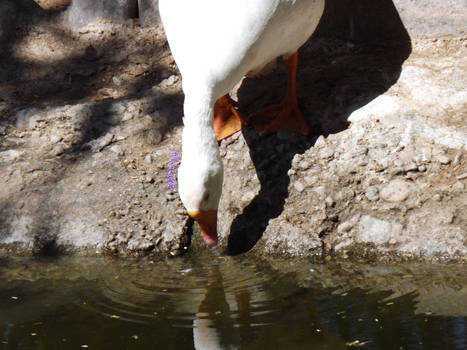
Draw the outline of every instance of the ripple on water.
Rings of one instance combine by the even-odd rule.
[[[250,326],[261,326],[270,324],[264,317],[279,312],[277,300],[282,300],[297,291],[292,288],[276,288],[273,294],[267,291],[277,283],[277,277],[270,269],[266,269],[260,264],[245,260],[218,256],[214,257],[210,256],[206,260],[201,257],[155,262],[142,265],[140,261],[118,263],[111,271],[103,269],[97,281],[96,287],[80,297],[79,305],[93,312],[122,321],[148,324],[159,318],[169,319],[177,327],[196,327],[196,319],[205,319],[227,317],[231,319],[234,327],[239,327],[247,312]]]
[[[389,338],[391,348],[467,349],[466,333],[467,327],[467,265],[404,264],[400,265],[336,263],[321,265],[305,261],[272,259],[266,260],[252,259],[247,256],[225,257],[206,252],[173,259],[154,261],[147,259],[123,260],[104,258],[39,260],[35,259],[3,260],[0,266],[0,343],[0,348],[11,349],[76,349],[83,345],[97,349],[191,349],[206,349],[209,343],[217,349],[231,348],[252,349],[276,348],[281,349],[344,349],[348,346],[364,345],[369,349],[385,349]]]

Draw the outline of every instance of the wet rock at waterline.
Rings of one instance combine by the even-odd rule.
[[[309,41],[301,51],[299,73],[299,101],[313,133],[307,138],[284,131],[261,139],[253,126],[222,142],[220,149],[225,168],[224,191],[219,210],[220,248],[234,254],[251,250],[255,253],[329,257],[373,256],[393,258],[408,257],[465,259],[467,251],[467,124],[465,118],[465,41],[460,36],[412,38],[412,43],[386,42],[373,46],[337,39],[318,37]],[[137,22],[119,24],[99,20],[74,32],[62,31],[59,24],[18,27],[0,65],[0,116],[0,245],[3,252],[54,254],[63,252],[178,255],[190,248],[190,233],[195,230],[195,244],[201,243],[197,226],[188,220],[176,191],[168,187],[172,151],[181,151],[181,127],[182,105],[181,79],[168,50],[161,27],[140,27]],[[240,110],[247,115],[282,98],[285,82],[284,69],[280,67],[266,76],[246,80],[233,94],[240,102]]]

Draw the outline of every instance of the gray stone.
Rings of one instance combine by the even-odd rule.
[[[451,160],[450,159],[448,156],[441,156],[440,158],[439,156],[439,161],[440,163],[445,165],[450,163]]]
[[[356,237],[358,241],[367,243],[384,244],[390,241],[392,235],[398,235],[402,230],[402,225],[396,223],[392,223],[388,221],[382,220],[367,215],[361,217]]]
[[[375,186],[371,186],[366,190],[365,195],[369,201],[375,201],[379,199],[379,192],[377,187]]]
[[[298,181],[297,180],[294,184],[294,188],[299,192],[302,192],[304,190],[304,186],[302,182]]]
[[[306,160],[302,160],[298,165],[298,167],[302,170],[306,170],[310,168],[311,164],[310,162]]]
[[[392,180],[389,184],[385,186],[381,189],[380,194],[381,198],[389,202],[401,202],[407,199],[411,192],[411,187],[406,181],[402,180]]]

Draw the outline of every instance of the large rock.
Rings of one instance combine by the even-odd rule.
[[[224,190],[219,209],[220,247],[235,255],[250,250],[258,254],[281,254],[309,256],[343,256],[412,257],[465,259],[467,252],[467,124],[464,116],[466,49],[461,36],[423,38],[409,35],[414,29],[398,16],[398,6],[386,1],[370,20],[362,9],[372,10],[374,4],[364,0],[351,8],[347,1],[341,6],[354,14],[345,17],[329,15],[341,9],[330,0],[319,37],[310,40],[300,51],[298,100],[313,133],[307,138],[284,131],[261,138],[252,123],[241,133],[222,142],[220,149],[225,168]],[[167,47],[161,26],[140,26],[130,23],[89,26],[81,32],[69,32],[39,21],[32,26],[15,25],[18,40],[8,43],[9,58],[1,57],[0,117],[0,247],[7,252],[51,254],[66,252],[177,255],[189,248],[192,228],[176,192],[168,188],[168,176],[174,176],[176,164],[172,167],[172,152],[180,150],[182,103],[181,81]],[[268,75],[247,80],[232,94],[238,98],[244,115],[282,99],[286,82],[284,71],[279,69]],[[349,33],[349,25],[334,21],[340,17],[362,21]],[[80,2],[82,12],[97,6],[105,14],[103,5]],[[375,35],[398,40],[374,42]],[[116,13],[125,14],[123,2]],[[200,241],[197,233],[194,245]]]

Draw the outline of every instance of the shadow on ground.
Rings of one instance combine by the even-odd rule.
[[[287,173],[296,154],[302,154],[314,144],[318,136],[338,133],[348,127],[347,119],[350,114],[386,91],[398,81],[402,65],[411,53],[411,40],[392,1],[388,0],[380,1],[364,0],[357,3],[350,0],[327,0],[325,13],[314,36],[300,49],[297,92],[302,111],[311,129],[310,136],[286,135],[280,139],[273,135],[259,139],[256,130],[248,126],[243,132],[261,185],[260,192],[233,222],[228,240],[228,252],[233,255],[242,253],[252,249],[264,233],[269,221],[282,213],[285,201],[288,196],[289,177]],[[238,92],[240,110],[247,114],[259,109],[266,105],[277,103],[283,97],[287,78],[283,65],[274,72],[262,77],[245,80]],[[264,167],[265,155],[270,155],[275,153],[280,154],[273,163]],[[277,148],[285,140],[287,152],[277,153]]]
[[[142,45],[128,54],[134,54],[140,60],[151,63],[147,71],[135,75],[124,87],[125,91],[116,97],[101,95],[100,91],[115,87],[112,77],[126,72],[135,65],[128,57],[117,61],[114,58],[118,50],[129,45],[128,40],[117,33],[99,40],[81,42],[81,36],[75,35],[58,25],[64,13],[60,10],[43,10],[32,0],[5,1],[0,7],[0,36],[0,126],[7,130],[6,137],[14,135],[8,132],[16,130],[18,111],[39,110],[83,103],[90,103],[91,114],[78,125],[69,126],[77,129],[79,137],[57,157],[46,159],[48,165],[54,162],[54,168],[20,193],[0,198],[0,228],[3,236],[7,232],[12,233],[14,217],[11,212],[19,208],[12,208],[12,203],[23,197],[30,207],[35,207],[33,217],[38,219],[26,224],[31,228],[33,245],[38,255],[53,255],[57,253],[55,245],[58,218],[54,216],[57,210],[50,197],[51,188],[69,175],[69,169],[87,158],[91,153],[89,143],[108,133],[112,126],[106,121],[106,117],[112,114],[114,106],[124,100],[128,102],[148,95],[151,103],[146,112],[150,115],[157,108],[161,115],[167,115],[167,132],[181,122],[183,95],[176,91],[161,92],[156,96],[151,96],[151,88],[165,78],[175,73],[175,68],[167,66],[160,58],[169,55],[167,44],[162,40],[156,43],[155,38],[150,38],[153,45]],[[19,48],[25,40],[34,40],[45,32],[58,42],[62,42],[73,49],[61,58],[52,57],[50,62],[39,59],[26,59],[17,53]],[[15,146],[0,143],[0,151],[12,150]],[[37,158],[50,158],[49,154],[41,154],[38,150]],[[44,44],[38,40],[38,45]]]

